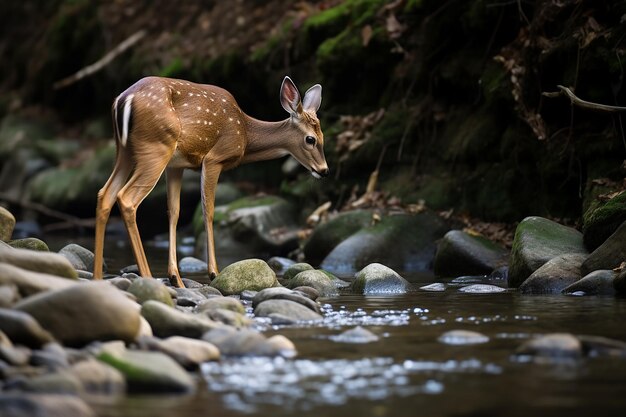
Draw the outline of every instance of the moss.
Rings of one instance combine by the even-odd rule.
[[[46,243],[39,239],[30,237],[32,238],[27,238],[12,240],[7,242],[11,247],[16,248],[27,249],[46,252],[49,252],[49,248]]]
[[[607,202],[596,201],[591,204],[589,209],[583,214],[583,231],[585,239],[585,243],[590,249],[594,249],[604,242],[626,219],[626,192],[623,192]]]
[[[162,77],[180,77],[183,70],[185,66],[181,58],[175,58],[167,65],[158,72],[158,75]]]

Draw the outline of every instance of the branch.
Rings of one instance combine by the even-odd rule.
[[[56,82],[53,85],[53,89],[58,90],[66,87],[78,81],[99,71],[111,62],[111,61],[131,47],[143,38],[147,32],[142,29],[126,39],[96,62],[83,68],[74,74]]]
[[[95,219],[84,219],[61,212],[50,208],[42,204],[25,201],[15,198],[5,193],[0,193],[0,201],[4,201],[8,203],[18,205],[23,208],[33,210],[48,216],[62,221],[57,228],[65,228],[69,225],[79,228],[87,227],[91,228],[95,227]]]
[[[619,112],[626,111],[626,107],[614,106],[607,105],[596,103],[591,102],[583,100],[577,97],[570,88],[565,87],[561,85],[556,85],[561,91],[553,92],[542,92],[542,96],[553,98],[563,95],[567,96],[570,100],[572,105],[576,105],[580,107],[596,111],[613,112]]]

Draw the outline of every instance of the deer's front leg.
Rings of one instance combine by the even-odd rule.
[[[217,261],[216,263],[213,227],[215,190],[217,186],[218,178],[222,168],[220,164],[205,160],[202,166],[202,197],[207,243],[207,258],[209,278],[213,279],[218,274]]]
[[[167,190],[168,213],[169,223],[169,245],[168,268],[168,276],[172,285],[181,288],[185,288],[181,279],[177,264],[177,252],[176,229],[180,211],[180,195],[183,169],[177,168],[169,168],[166,170]]]

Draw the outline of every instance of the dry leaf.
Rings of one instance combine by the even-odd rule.
[[[372,25],[367,25],[362,28],[361,32],[362,42],[363,47],[367,47],[373,35],[373,30],[371,26]]]

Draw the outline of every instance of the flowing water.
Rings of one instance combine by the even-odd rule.
[[[601,336],[626,341],[626,299],[610,297],[523,296],[514,292],[491,294],[470,294],[459,292],[459,286],[449,282],[444,292],[415,291],[405,295],[378,297],[347,295],[321,300],[326,319],[318,324],[294,327],[274,327],[262,321],[257,325],[269,335],[281,334],[293,340],[299,355],[294,359],[250,358],[226,359],[216,363],[205,364],[199,374],[199,389],[191,396],[129,396],[112,404],[94,402],[98,415],[127,417],[215,416],[373,416],[553,416],[622,415],[626,407],[626,358],[590,357],[578,360],[564,360],[539,363],[520,359],[513,353],[529,337],[556,332]],[[438,340],[444,332],[457,329],[478,331],[490,339],[485,343],[470,345],[449,345]],[[335,336],[358,325],[380,336],[378,341],[365,344],[342,343]],[[165,273],[166,249],[153,247],[148,255],[156,275]],[[108,263],[119,266],[132,262],[127,246],[112,245],[107,255],[116,257]],[[411,277],[417,287],[433,282],[432,276]]]

